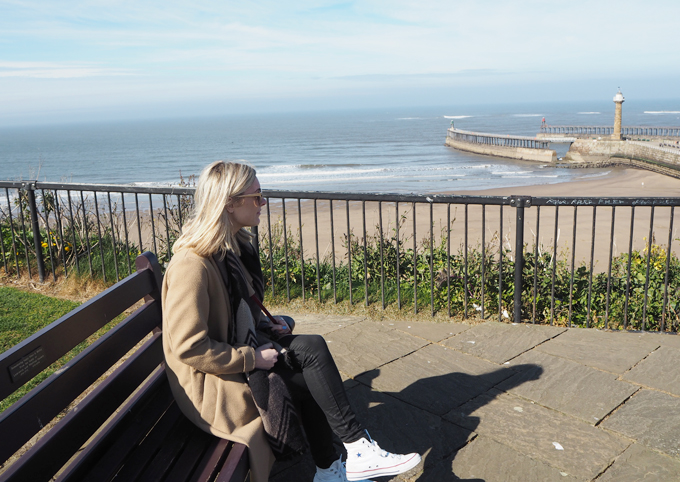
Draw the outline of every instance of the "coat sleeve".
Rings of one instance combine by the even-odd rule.
[[[217,375],[249,372],[255,368],[255,350],[249,346],[235,347],[227,343],[210,338],[208,323],[211,302],[209,294],[209,276],[204,259],[191,256],[178,256],[174,263],[169,266],[164,279],[163,301],[164,329],[170,351],[178,360],[202,372]]]

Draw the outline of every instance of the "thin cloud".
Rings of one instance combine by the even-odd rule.
[[[52,62],[0,61],[0,78],[16,77],[46,79],[67,79],[91,77],[112,76],[128,76],[137,75],[132,71],[128,69],[107,68],[97,67],[85,64],[68,64]]]
[[[351,75],[331,77],[332,79],[345,80],[374,81],[409,79],[442,79],[467,77],[486,76],[511,75],[512,72],[493,69],[467,69],[456,72],[442,72],[406,74],[369,74]]]

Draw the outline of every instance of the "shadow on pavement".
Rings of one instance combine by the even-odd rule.
[[[463,479],[454,474],[451,466],[458,450],[470,442],[479,419],[470,414],[502,392],[493,389],[502,381],[506,390],[526,381],[539,378],[543,370],[539,365],[526,364],[500,369],[480,375],[473,375],[457,372],[420,379],[398,392],[382,392],[370,389],[371,382],[379,376],[380,368],[359,375],[360,383],[350,382],[347,393],[358,418],[383,449],[396,453],[419,452],[425,460],[421,474],[414,480],[418,482],[437,482],[450,481],[485,482],[481,478]],[[315,467],[310,455],[306,454],[298,461],[276,464],[272,472],[271,482],[312,481]],[[440,394],[455,386],[466,387],[466,396],[456,396],[455,391],[446,401],[429,399],[428,394]],[[465,428],[443,419],[445,413],[455,413],[457,418],[466,420]],[[374,479],[380,482],[399,479],[383,477]],[[341,443],[337,440],[339,451],[343,451]],[[470,387],[478,387],[477,391],[471,391]]]
[[[420,379],[398,392],[380,392],[361,386],[348,391],[354,407],[360,419],[383,448],[391,452],[404,453],[416,451],[424,455],[425,461],[422,474],[415,480],[419,482],[450,481],[485,482],[479,478],[461,479],[452,472],[451,464],[458,450],[469,442],[473,431],[479,425],[479,418],[470,414],[502,392],[492,389],[502,381],[506,390],[527,381],[539,378],[543,370],[539,365],[525,364],[500,369],[480,375],[473,375],[457,372]],[[449,396],[450,404],[429,400],[427,394],[443,392],[442,387],[467,387],[465,397]],[[456,413],[457,418],[466,420],[465,429],[441,417],[447,413]],[[369,382],[380,375],[380,370],[376,369],[365,373],[359,377],[362,383]],[[357,396],[357,391],[368,393],[367,397]],[[479,387],[477,391],[470,392],[470,387]]]

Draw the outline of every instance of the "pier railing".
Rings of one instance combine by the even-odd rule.
[[[538,149],[549,149],[550,141],[545,141],[532,137],[486,133],[467,131],[453,128],[449,128],[447,132],[447,136],[458,141],[470,143],[506,147],[518,147]]]
[[[608,136],[614,133],[614,126],[582,126],[560,125],[555,126],[547,125],[542,125],[540,128],[540,134],[562,134],[574,136]],[[628,137],[680,137],[680,127],[641,126],[621,126],[621,135]]]
[[[455,316],[528,322],[677,332],[680,320],[680,263],[675,214],[680,198],[617,198],[367,194],[322,192],[264,191],[268,202],[254,240],[260,252],[269,296],[283,301],[298,297],[311,303],[358,303]],[[27,182],[1,182],[5,194],[0,213],[4,276],[44,279],[66,276],[95,276],[112,282],[133,271],[131,260],[142,250],[154,250],[165,264],[172,257],[170,249],[191,206],[193,189]]]
[[[680,154],[680,144],[671,143],[667,142],[661,142],[637,141],[631,140],[627,142],[629,142],[632,144],[639,145],[643,147],[654,149],[673,154]]]

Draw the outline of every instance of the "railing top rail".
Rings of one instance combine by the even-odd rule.
[[[53,190],[62,190],[100,192],[131,193],[148,194],[194,194],[195,188],[176,186],[160,187],[140,186],[121,184],[100,184],[78,183],[46,182],[30,180],[24,181],[0,181],[0,188],[24,188],[32,184],[36,190],[44,189]]]
[[[416,194],[345,192],[272,190],[263,190],[263,196],[273,199],[340,201],[397,202],[406,202],[444,204],[475,204],[498,205],[515,205],[516,201],[521,198],[525,206],[537,205],[548,206],[552,205],[591,206],[680,206],[680,197],[652,197],[646,198],[624,197],[555,197],[516,195],[505,196],[452,194]],[[37,189],[108,192],[118,193],[163,194],[193,194],[196,189],[185,187],[147,187],[126,185],[104,184],[57,183],[27,181],[0,181],[0,188],[24,188],[31,183]],[[521,192],[522,188],[518,187],[516,192]]]
[[[599,128],[608,127],[613,128],[613,126],[609,124],[599,125],[554,125],[546,124],[540,128]],[[623,129],[633,128],[648,129],[680,129],[680,126],[649,126],[629,125],[625,125],[620,127]]]
[[[265,197],[277,199],[307,199],[348,201],[399,202],[433,203],[436,204],[447,203],[470,204],[509,204],[509,196],[466,195],[434,194],[408,194],[386,193],[382,194],[368,193],[333,192],[317,191],[293,191],[271,190],[262,190]]]
[[[0,181],[0,188],[21,188],[25,187],[28,183],[27,181]]]
[[[629,197],[611,198],[589,197],[531,197],[531,205],[540,206],[670,206],[680,206],[680,197],[660,198],[639,198]]]
[[[59,183],[47,182],[36,182],[36,189],[68,190],[83,191],[112,192],[122,193],[161,194],[193,194],[196,189],[192,188],[177,186],[158,187],[126,185],[104,184]]]
[[[469,135],[474,135],[479,136],[501,138],[512,139],[529,140],[536,141],[536,140],[540,141],[541,140],[534,137],[523,136],[513,135],[508,135],[488,133],[478,132],[463,130],[455,128],[450,128],[447,130],[457,133]]]

